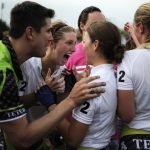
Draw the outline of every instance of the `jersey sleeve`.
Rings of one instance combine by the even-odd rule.
[[[93,120],[96,109],[96,107],[95,102],[94,104],[95,98],[94,100],[90,100],[85,102],[80,106],[78,107],[73,110],[73,115],[72,113],[73,118],[80,122],[85,124],[90,125]]]
[[[128,59],[127,55],[120,65],[118,65],[117,72],[117,86],[118,90],[133,90],[133,84],[131,78],[132,80],[131,76],[132,78],[132,64],[130,64],[129,57]]]
[[[9,69],[5,69],[7,70],[0,70],[0,122],[5,122],[15,120],[18,118],[23,117],[26,113],[26,111],[23,104],[21,102],[18,95],[18,89],[17,82],[14,75],[13,71]]]

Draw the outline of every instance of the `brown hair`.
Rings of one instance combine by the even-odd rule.
[[[69,26],[65,23],[61,21],[57,21],[53,23],[52,24],[52,29],[53,41],[57,43],[60,39],[62,39],[65,32],[76,32],[74,28],[70,26]]]
[[[100,51],[103,55],[108,61],[110,63],[114,62],[116,63],[120,63],[122,60],[124,52],[123,46],[121,44],[121,36],[119,30],[115,25],[110,22],[106,21],[107,22],[103,22],[95,23],[91,24],[87,30],[88,33],[90,37],[92,42],[95,42],[93,41],[98,40],[100,42],[99,47]]]

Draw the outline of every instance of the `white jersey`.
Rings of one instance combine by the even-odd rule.
[[[26,61],[21,65],[21,69],[23,74],[23,81],[21,81],[20,86],[19,94],[20,96],[32,93],[33,92],[36,90],[38,85],[40,85],[43,80],[44,80],[41,74],[42,69],[42,65],[41,58],[31,57],[33,58],[31,58]],[[61,76],[61,74],[64,69],[64,67],[62,66],[56,66],[56,68],[53,74],[51,75],[57,79],[59,79]]]
[[[95,98],[86,102],[82,105],[78,107],[73,110],[73,118],[82,123],[89,125],[89,128],[87,133],[85,137],[80,146],[84,147],[101,148],[102,148],[108,145],[111,137],[114,132],[115,128],[114,124],[115,122],[116,108],[117,103],[116,84],[116,79],[114,73],[114,69],[112,64],[104,64],[92,68],[90,77],[91,76],[95,76],[96,75],[100,76],[100,79],[98,79],[92,82],[98,82],[102,81],[107,83],[105,88],[106,92]]]
[[[34,92],[37,88],[37,87],[43,80],[41,73],[42,68],[41,59],[42,58],[38,58],[32,57],[34,58],[31,58],[25,62],[21,65],[21,69],[23,74],[23,80],[20,85],[20,91],[19,89],[20,94],[21,95],[19,96],[24,95]]]
[[[134,119],[128,124],[129,127],[135,129],[141,129],[145,130],[150,131],[150,49],[135,49],[125,52],[124,58],[122,62],[118,67],[117,75],[118,89],[121,90],[133,90],[134,92],[134,98],[136,110]]]

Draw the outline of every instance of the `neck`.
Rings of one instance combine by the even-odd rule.
[[[10,43],[11,41],[12,46],[14,49],[18,59],[19,63],[21,64],[31,57],[28,53],[29,50],[28,49],[25,43],[26,42],[21,39],[22,38],[18,39],[14,39],[10,37],[9,36]]]
[[[92,60],[94,60],[92,64],[94,66],[96,66],[104,64],[109,64],[107,60],[105,59],[107,58],[97,56],[93,58],[95,59]]]

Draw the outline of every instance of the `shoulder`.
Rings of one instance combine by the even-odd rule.
[[[33,57],[34,58],[31,58],[24,62],[21,66],[21,68],[23,72],[24,74],[24,72],[29,73],[30,71],[37,70],[38,66],[40,69],[42,67],[41,62],[41,58],[37,58]]]

